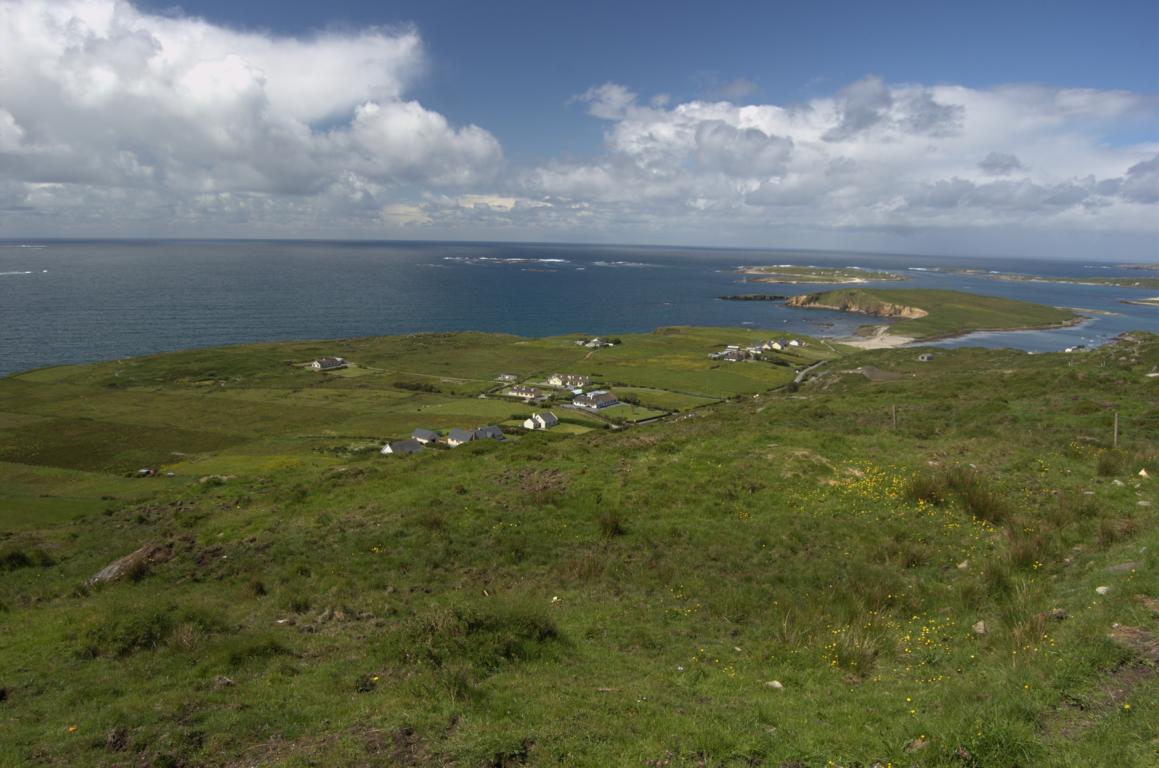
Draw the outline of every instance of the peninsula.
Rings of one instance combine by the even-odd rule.
[[[799,308],[837,310],[897,320],[888,326],[864,326],[858,337],[841,340],[858,346],[895,346],[916,341],[946,338],[978,331],[1036,330],[1071,326],[1083,321],[1083,317],[1070,310],[1027,302],[955,291],[928,289],[844,289],[789,297],[786,305]]]

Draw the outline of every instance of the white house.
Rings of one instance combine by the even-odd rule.
[[[533,413],[532,416],[523,422],[523,426],[527,429],[532,430],[545,430],[551,428],[559,423],[558,419],[552,412],[546,412],[542,413]]]
[[[434,431],[421,428],[416,428],[412,433],[411,438],[423,444],[434,443],[438,438],[438,434]]]
[[[328,356],[317,359],[311,363],[311,368],[317,371],[335,370],[347,367],[348,363],[344,358]]]
[[[544,392],[536,388],[524,385],[516,385],[509,388],[508,393],[513,396],[522,398],[528,401],[538,399],[544,396]]]
[[[571,389],[587,387],[591,381],[590,377],[577,374],[568,374],[554,373],[546,380],[551,386]]]
[[[387,455],[408,455],[418,453],[423,450],[423,444],[415,439],[407,439],[386,444],[380,453]]]
[[[611,393],[605,390],[594,390],[573,399],[573,405],[584,408],[595,410],[619,404],[618,399]]]
[[[466,430],[455,428],[449,431],[447,437],[447,444],[451,447],[456,447],[476,439],[476,433],[472,430]]]

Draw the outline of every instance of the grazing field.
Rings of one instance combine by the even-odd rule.
[[[906,316],[897,310],[916,309],[925,312],[924,316],[899,320],[890,326],[891,333],[916,339],[932,339],[960,335],[974,331],[993,331],[1050,328],[1076,324],[1082,319],[1072,311],[1033,303],[955,291],[926,289],[844,289],[808,295],[797,300],[797,306],[809,307],[840,308],[847,311],[885,317]]]
[[[1159,379],[1159,337],[1139,333],[1081,356],[958,349],[922,364],[913,348],[851,353],[791,387],[782,373],[822,352],[813,343],[789,363],[715,363],[706,354],[749,333],[726,329],[668,329],[592,353],[565,339],[526,340],[475,334],[245,347],[33,372],[0,382],[0,521],[0,765],[85,766],[805,766],[1152,767],[1159,759]],[[501,371],[538,378],[556,370],[590,375],[676,413],[655,424],[572,434],[576,412],[560,409],[561,428],[401,457],[380,456],[381,441],[445,417],[468,425],[532,409],[489,396]],[[352,378],[305,372],[301,362],[333,352],[373,372]],[[162,455],[160,477],[125,477],[147,456]],[[136,551],[117,579],[89,583],[102,567]],[[396,387],[430,380],[437,391]]]

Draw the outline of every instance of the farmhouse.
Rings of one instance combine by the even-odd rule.
[[[311,363],[311,368],[317,371],[322,371],[335,370],[347,367],[348,363],[344,358],[338,357],[328,356],[317,359]]]
[[[522,398],[526,400],[532,400],[539,399],[545,396],[545,393],[537,388],[524,385],[517,385],[509,388],[508,393],[513,396]]]
[[[475,431],[453,428],[448,432],[447,439],[447,444],[452,447],[456,447],[476,439]]]
[[[434,443],[438,438],[438,434],[433,431],[421,428],[416,428],[412,433],[411,438],[423,444]]]
[[[573,405],[587,409],[596,410],[619,404],[618,399],[611,393],[605,390],[596,390],[579,396],[573,399]]]
[[[545,412],[543,413],[533,413],[532,416],[523,422],[523,426],[527,429],[532,430],[546,430],[560,423],[558,419],[552,412]]]
[[[423,450],[423,444],[415,439],[406,439],[408,440],[397,441],[386,444],[380,453],[390,455],[409,455],[417,453]]]
[[[549,384],[555,387],[561,387],[569,389],[582,388],[587,387],[591,382],[590,377],[577,374],[568,374],[554,373],[547,380]]]

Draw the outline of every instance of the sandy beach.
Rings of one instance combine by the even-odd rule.
[[[834,339],[837,343],[844,344],[866,350],[893,348],[902,346],[916,340],[912,337],[888,333],[890,326],[886,325],[877,326],[872,336],[856,336]]]

